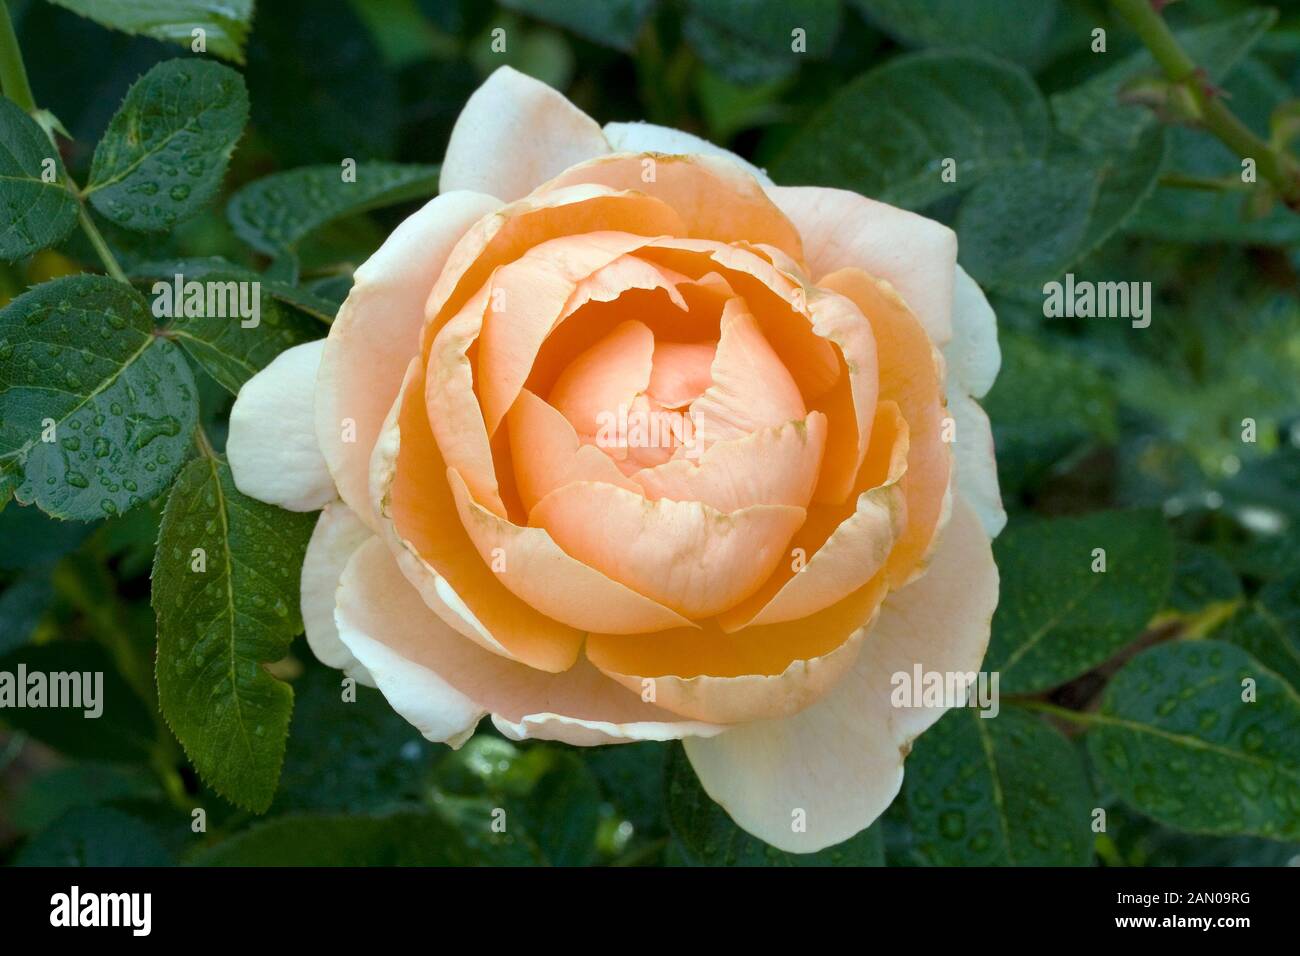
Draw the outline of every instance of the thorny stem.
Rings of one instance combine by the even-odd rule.
[[[1244,159],[1254,159],[1260,173],[1276,190],[1281,199],[1292,209],[1300,212],[1300,161],[1284,150],[1269,144],[1253,132],[1228,109],[1221,96],[1206,83],[1205,74],[1183,49],[1159,12],[1159,5],[1149,0],[1110,0],[1111,4],[1132,27],[1170,81],[1184,86],[1195,102],[1201,114],[1199,124]]]
[[[27,114],[34,116],[38,112],[8,8],[7,0],[0,0],[0,87],[5,95]],[[65,174],[65,186],[78,204],[78,219],[81,227],[100,259],[106,271],[112,278],[127,284],[129,280],[90,216],[81,190],[69,175]],[[51,131],[46,130],[52,145],[56,145]]]

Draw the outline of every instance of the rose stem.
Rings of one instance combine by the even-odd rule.
[[[1300,163],[1287,152],[1268,143],[1255,134],[1230,111],[1217,91],[1206,82],[1204,73],[1184,50],[1151,0],[1110,0],[1111,4],[1136,32],[1171,82],[1184,86],[1194,100],[1201,114],[1200,125],[1244,159],[1254,159],[1260,172],[1275,188],[1286,205],[1294,210],[1300,210]]]
[[[36,118],[37,110],[24,62],[9,12],[7,0],[0,0],[0,87],[5,95],[26,113]],[[79,223],[103,264],[106,271],[112,278],[129,284],[128,278],[90,216],[82,191],[65,170],[65,186],[77,201]],[[54,145],[53,134],[47,127],[46,132]]]

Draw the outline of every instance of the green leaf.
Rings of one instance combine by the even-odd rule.
[[[243,47],[250,28],[253,11],[253,0],[151,0],[147,4],[136,0],[51,0],[57,4],[109,28],[179,44],[191,49],[195,38],[192,31],[196,28],[204,29],[207,51],[228,60],[243,64]]]
[[[1001,673],[1001,691],[1015,694],[1033,693],[1058,686],[1102,663],[1135,639],[1161,606],[1169,587],[1173,559],[1171,538],[1160,514],[1154,511],[1110,511],[1075,517],[1038,520],[1010,527],[995,542],[994,551],[1001,578],[1001,598],[994,616],[985,669]],[[1097,549],[1104,549],[1105,571],[1093,572]]]
[[[926,52],[899,57],[843,86],[812,119],[775,163],[771,174],[779,181],[845,188],[914,210],[973,186],[996,172],[1044,156],[1051,130],[1047,106],[1029,75],[1019,68],[976,53]],[[955,159],[956,182],[943,182],[943,161]]]
[[[86,193],[97,210],[115,223],[142,232],[165,231],[198,212],[217,195],[230,157],[248,119],[248,94],[242,77],[231,69],[207,60],[181,59],[160,63],[133,84],[96,148]]]
[[[974,47],[1003,58],[1031,64],[1041,59],[1058,12],[1057,0],[853,0],[854,5],[883,30],[905,44],[919,46]]]
[[[518,865],[537,862],[525,835],[513,832],[523,828],[508,822],[505,834],[492,831],[491,806],[474,806],[474,820],[463,805],[453,810],[408,809],[381,816],[350,816],[319,814],[289,815],[272,819],[239,834],[198,855],[193,862],[208,866],[421,866]]]
[[[258,324],[247,328],[239,317],[179,315],[166,328],[181,347],[203,367],[216,381],[233,394],[237,394],[242,385],[286,349],[321,337],[322,328],[317,320],[277,301],[270,290],[260,288]],[[241,280],[213,275],[204,280],[205,284],[227,283],[232,287]]]
[[[338,811],[351,813],[374,812],[417,799],[427,791],[430,759],[436,748],[398,714],[377,690],[356,685],[354,701],[344,701],[341,673],[309,660],[304,675],[293,683],[295,717],[291,727],[274,811]]]
[[[629,53],[633,51],[638,33],[654,5],[654,0],[501,0],[502,6],[572,32],[590,41]]]
[[[36,287],[0,310],[0,467],[21,468],[25,479],[16,492],[20,503],[35,503],[49,515],[86,521],[122,512],[161,493],[184,461],[197,417],[197,395],[191,371],[176,346],[156,336],[144,297],[127,285],[102,276],[80,275],[56,279]]]
[[[244,281],[259,281],[264,294],[326,323],[332,322],[352,283],[351,275],[325,277],[300,286],[272,278],[218,256],[140,261],[133,263],[127,271],[132,278],[173,279],[178,273],[187,279],[206,279],[210,277],[234,278]],[[342,295],[335,295],[334,285],[342,284]],[[322,289],[322,283],[331,284]]]
[[[53,590],[48,569],[38,567],[22,575],[7,585],[0,593],[0,654],[4,654],[27,643],[53,599]]]
[[[1242,648],[1260,662],[1286,679],[1294,689],[1300,690],[1300,570],[1293,570],[1276,578],[1261,588],[1253,603],[1241,609],[1214,636]]]
[[[1180,621],[1187,636],[1204,636],[1215,629],[1237,610],[1244,598],[1241,582],[1229,563],[1209,547],[1180,543],[1177,548],[1171,587],[1162,611],[1156,622]]]
[[[350,275],[341,277],[330,277],[300,286],[274,280],[264,280],[263,285],[266,292],[276,300],[325,323],[331,323],[351,287],[352,279]],[[344,287],[342,295],[337,297],[333,293],[340,284]],[[315,338],[322,333],[318,330]]]
[[[1212,837],[1201,834],[1190,834],[1164,826],[1120,803],[1107,808],[1107,834],[1116,844],[1126,866],[1228,867],[1259,866],[1277,867],[1300,865],[1300,843],[1287,843],[1260,837]]]
[[[658,836],[665,832],[662,768],[670,745],[662,742],[644,741],[633,746],[613,745],[586,748],[583,754],[589,767],[600,784],[606,800],[633,825],[637,837]]]
[[[1004,495],[1015,494],[1019,489],[1036,484],[1052,466],[1088,440],[1113,441],[1118,433],[1115,397],[1110,383],[1095,367],[1067,348],[1066,344],[1001,328],[998,338],[1002,353],[1002,366],[995,384],[982,402],[993,426],[999,478]]]
[[[735,83],[757,83],[792,74],[806,60],[829,56],[839,32],[842,11],[840,3],[827,0],[784,0],[779,4],[762,3],[755,0],[688,0],[682,28],[684,37],[703,61],[718,74]],[[795,52],[792,31],[797,28],[804,31],[805,52]]]
[[[22,570],[52,563],[77,548],[92,530],[88,525],[52,519],[38,509],[13,506],[0,513],[0,570]]]
[[[593,774],[576,754],[545,743],[522,747],[500,738],[480,733],[458,750],[446,755],[437,767],[436,782],[440,791],[478,800],[465,805],[473,817],[479,804],[506,809],[510,829],[516,820],[522,824],[536,848],[549,864],[566,866],[587,865],[594,860],[601,799],[600,789]]]
[[[1145,75],[1160,73],[1153,58],[1147,50],[1139,50],[1074,88],[1052,95],[1051,105],[1058,129],[1085,149],[1099,153],[1131,149],[1155,120],[1153,113],[1144,106],[1119,104],[1119,92],[1131,82]],[[1273,9],[1255,9],[1226,20],[1177,32],[1176,36],[1186,53],[1216,82],[1223,80],[1231,69],[1269,29],[1278,17]]]
[[[1254,835],[1293,840],[1300,836],[1300,697],[1285,682],[1237,647],[1214,640],[1169,643],[1152,648],[1135,657],[1108,685],[1087,736],[1089,751],[1102,777],[1129,805],[1168,825],[1201,833]],[[1255,701],[1243,701],[1243,680],[1255,681]]]
[[[1036,716],[1007,706],[995,717],[985,718],[974,708],[956,707],[918,739],[908,759],[904,785],[915,850],[927,864],[943,866],[1085,866],[1092,857],[1091,792],[1079,753],[1065,737]]]
[[[70,810],[31,840],[18,855],[14,865],[23,866],[138,867],[171,865],[173,861],[154,828],[132,815],[107,807],[85,807]]]
[[[3,513],[12,500],[20,482],[16,467],[11,463],[0,464],[0,513]]]
[[[293,252],[301,240],[322,226],[336,219],[381,207],[433,195],[437,192],[439,167],[435,165],[407,165],[385,162],[357,163],[354,182],[344,182],[342,166],[330,165],[306,167],[273,174],[243,187],[232,196],[227,206],[227,217],[238,236],[259,251],[274,257]]]
[[[386,159],[395,153],[405,105],[398,79],[384,61],[375,39],[355,10],[357,3],[313,0],[277,0],[259,5],[256,29],[250,37],[246,75],[252,95],[253,121],[261,141],[267,143],[283,166],[297,166],[329,158]],[[427,57],[411,75],[417,90],[432,90],[430,111],[452,113],[445,119],[438,115],[435,123],[449,132],[451,120],[473,87],[449,94],[460,102],[453,106],[443,99],[446,82],[438,78],[457,75]],[[443,138],[424,155],[439,155],[447,139]],[[412,126],[425,127],[430,113],[426,113]],[[508,46],[514,51],[518,37],[512,31]]]
[[[542,765],[529,759],[516,743],[488,734],[476,734],[459,749],[445,753],[436,768],[437,787],[446,792],[470,796],[498,795],[507,796],[525,796],[535,783]]]
[[[532,748],[527,755],[544,757],[545,766],[526,798],[506,801],[509,814],[522,822],[550,864],[558,866],[584,866],[593,863],[596,853],[596,839],[600,813],[600,789],[592,773],[576,753],[555,748]]]
[[[1001,287],[1035,285],[1055,279],[1121,228],[1155,188],[1164,162],[1166,140],[1163,128],[1153,128],[1130,153],[1111,152],[1106,154],[1064,153],[1031,160],[998,170],[977,184],[962,204],[955,223],[965,267],[982,284]]]
[[[107,520],[97,528],[92,548],[96,554],[101,554],[114,563],[113,573],[107,578],[110,586],[113,579],[126,580],[147,575],[152,564],[163,507],[166,501],[160,498],[117,518]],[[154,636],[150,633],[150,644]],[[153,630],[151,621],[149,632]]]
[[[693,864],[709,866],[883,866],[884,850],[879,824],[871,826],[839,844],[810,854],[793,854],[778,850],[737,827],[723,808],[712,801],[700,784],[681,745],[671,746],[664,769],[666,805],[670,824]]]
[[[141,768],[87,761],[55,767],[36,776],[24,789],[13,804],[12,819],[15,826],[23,830],[40,830],[56,820],[68,810],[92,806],[119,800],[156,798],[159,794],[155,779]]]
[[[292,688],[271,676],[262,665],[284,658],[293,637],[303,629],[299,608],[299,573],[316,515],[291,513],[244,496],[236,488],[226,461],[203,456],[189,463],[179,477],[164,510],[153,574],[152,602],[158,621],[157,681],[162,712],[200,774],[223,796],[238,805],[261,813],[270,805],[280,773],[293,703]],[[195,549],[202,549],[204,570],[197,570]]]
[[[0,260],[15,261],[59,242],[69,233],[77,219],[77,202],[67,188],[65,170],[57,149],[37,123],[10,100],[0,96]],[[52,160],[54,176],[49,182],[45,176],[46,160]]]
[[[57,641],[21,647],[0,660],[0,672],[17,676],[21,664],[29,675],[38,672],[102,675],[102,684],[97,677],[89,690],[98,697],[93,708],[85,699],[83,683],[83,707],[17,707],[0,709],[0,719],[11,727],[20,729],[65,756],[124,763],[146,761],[151,753],[155,738],[155,726],[148,710],[115,667],[113,659],[99,644],[87,641]],[[96,709],[101,709],[98,718],[86,715]]]

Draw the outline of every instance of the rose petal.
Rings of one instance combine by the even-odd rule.
[[[584,633],[550,618],[513,594],[485,562],[461,525],[452,493],[446,481],[446,464],[431,433],[423,400],[424,373],[416,357],[409,368],[402,389],[376,446],[372,464],[372,494],[382,533],[404,573],[429,607],[453,628],[492,652],[553,673],[569,668],[577,656]]]
[[[871,824],[889,806],[901,787],[903,758],[915,737],[941,716],[945,708],[901,709],[891,705],[891,676],[899,672],[910,674],[918,663],[924,670],[967,673],[978,668],[986,648],[999,583],[988,540],[971,510],[959,500],[927,575],[888,599],[852,671],[823,698],[793,717],[742,724],[710,741],[688,741],[685,749],[706,792],[746,831],[787,852],[808,853],[842,842]],[[805,831],[795,833],[790,823],[794,809],[804,810]]]
[[[599,232],[620,232],[649,237],[679,234],[685,228],[680,217],[666,203],[640,192],[613,190],[600,185],[582,184],[523,198],[476,222],[455,245],[429,295],[425,311],[427,322],[420,341],[424,351],[444,323],[487,283],[495,270],[524,256],[528,251],[556,238]]]
[[[542,345],[565,314],[567,305],[581,294],[581,283],[646,243],[645,237],[628,233],[602,232],[551,240],[530,250],[523,257],[498,269],[491,281],[491,300],[483,317],[475,379],[488,434],[492,436],[529,377]],[[629,283],[639,280],[626,274],[634,269],[616,269]]]
[[[944,508],[952,467],[951,450],[943,440],[942,359],[916,318],[890,285],[856,269],[842,269],[823,278],[820,284],[849,298],[871,322],[879,359],[879,400],[897,402],[910,431],[907,471],[901,482],[907,501],[907,525],[891,553],[887,568],[894,588],[901,586],[922,566],[944,518]]]
[[[446,472],[462,524],[486,565],[495,565],[500,582],[527,604],[552,619],[583,631],[598,627],[614,631],[639,632],[686,626],[690,623],[667,607],[639,593],[565,552],[547,531],[537,527],[520,527],[494,514],[473,500],[460,474],[450,467]]]
[[[529,524],[544,529],[567,555],[688,618],[708,617],[738,602],[760,585],[784,556],[786,543],[805,518],[804,508],[781,505],[756,505],[725,514],[696,501],[646,500],[641,495],[613,485],[594,483],[571,483],[550,493],[533,507]],[[597,617],[590,629],[611,630]],[[628,628],[629,633],[647,629]]]
[[[952,336],[953,290],[958,239],[951,229],[930,219],[843,190],[819,187],[775,187],[767,190],[772,199],[797,226],[804,240],[805,258],[818,285],[825,274],[848,267],[860,269],[890,282],[922,323],[934,344],[944,346]]]
[[[669,739],[718,733],[722,728],[679,719],[607,679],[583,661],[561,674],[547,674],[489,653],[466,640],[425,607],[396,566],[382,542],[373,539],[355,552],[341,578],[337,616],[340,635],[350,650],[370,670],[389,703],[428,738],[457,746],[470,736],[481,715],[489,712],[500,730],[515,739],[533,737],[581,745]]]
[[[751,596],[718,616],[719,624],[730,633],[755,624],[768,624],[803,618],[835,604],[861,588],[881,571],[906,522],[906,500],[897,484],[906,472],[909,439],[907,426],[896,403],[884,400],[879,406],[873,430],[873,444],[853,487],[855,506],[818,504],[808,508],[808,518],[790,541],[790,552],[800,560],[780,563],[769,579]]]
[[[653,333],[642,323],[630,320],[622,323],[576,358],[560,376],[551,391],[547,401],[569,421],[580,436],[591,438],[607,427],[607,416],[617,416],[620,409],[630,409],[634,399],[646,390],[650,382],[655,344]]]
[[[848,298],[826,290],[815,289],[810,293],[808,305],[815,334],[835,344],[843,370],[834,386],[812,405],[827,414],[833,439],[827,446],[826,456],[815,497],[818,502],[841,503],[849,497],[869,447],[879,391],[879,373],[875,339],[869,322]]]
[[[581,443],[571,423],[555,408],[525,389],[520,394],[507,419],[516,478],[523,506],[530,512],[539,500],[554,489],[575,481],[600,481],[638,490],[640,486],[624,476],[609,456],[594,446]]]
[[[353,287],[330,329],[319,374],[314,421],[315,434],[343,500],[373,529],[378,524],[368,505],[368,474],[370,453],[412,355],[416,354],[427,297],[454,244],[471,224],[500,206],[492,197],[468,192],[444,192],[398,226],[374,255],[355,272]]]
[[[237,489],[251,497],[295,512],[315,511],[336,497],[333,481],[318,444],[313,423],[317,374],[325,341],[318,340],[287,349],[243,385],[231,411],[226,453]]]
[[[443,191],[466,189],[493,195],[507,202],[523,197],[538,185],[577,163],[609,152],[609,146],[598,125],[560,93],[545,84],[507,66],[499,67],[470,97],[454,125],[442,165],[440,184]]]
[[[1005,526],[1007,517],[1001,501],[991,426],[987,415],[975,401],[959,390],[950,396],[948,410],[954,421],[955,437],[953,444],[956,471],[955,476],[957,488],[978,515],[987,534],[995,538]]]
[[[539,349],[525,384],[535,395],[549,396],[557,381],[577,357],[624,322],[635,321],[647,327],[654,333],[657,351],[660,344],[676,346],[681,343],[672,340],[710,338],[716,343],[720,306],[711,312],[712,301],[702,301],[688,281],[682,288],[674,284],[671,289],[629,287],[611,301],[588,300],[572,311],[566,306],[566,314]],[[664,282],[677,283],[669,270],[647,264]],[[684,286],[696,301],[691,307],[682,290]]]
[[[581,183],[600,184],[614,189],[639,191],[664,201],[681,216],[686,230],[673,234],[724,242],[740,241],[769,244],[786,252],[796,261],[804,260],[800,233],[751,175],[730,160],[704,155],[649,155],[622,153],[590,160],[571,167],[538,188],[539,194]]]
[[[687,278],[664,269],[634,255],[623,255],[598,269],[580,281],[561,314],[561,322],[590,302],[613,302],[630,289],[648,290],[662,289],[677,308],[685,311],[688,305],[676,288],[676,282]]]
[[[483,417],[469,355],[481,329],[490,295],[490,288],[485,286],[440,332],[433,342],[429,354],[424,397],[428,416],[442,457],[463,475],[475,499],[498,515],[505,517],[507,512],[498,479],[493,445]]]
[[[307,642],[318,660],[330,667],[343,670],[369,686],[374,686],[373,680],[358,663],[339,637],[334,617],[339,578],[353,552],[373,536],[369,528],[346,504],[336,500],[326,505],[317,522],[306,551],[301,574],[301,609]]]
[[[651,377],[646,394],[663,408],[682,408],[703,394],[712,382],[711,367],[716,350],[716,342],[690,342],[656,341],[653,357]]]
[[[661,465],[636,472],[631,478],[649,500],[697,501],[721,512],[734,512],[758,503],[807,507],[818,477],[827,430],[826,417],[818,412],[812,412],[804,419],[762,429],[739,439],[714,443],[697,457],[680,457]]]
[[[954,290],[953,323],[953,338],[942,350],[949,369],[950,395],[954,383],[972,397],[981,398],[991,387],[1000,368],[1001,356],[997,335],[996,317],[982,290],[961,266],[957,266]]]
[[[884,574],[879,574],[852,595],[823,611],[797,622],[751,627],[732,635],[722,630],[715,619],[693,631],[677,630],[650,635],[589,635],[586,657],[604,673],[631,689],[654,687],[656,703],[683,716],[712,721],[742,722],[793,714],[814,701],[842,675],[856,657],[862,638],[886,594]]]
[[[837,683],[852,667],[861,649],[864,629],[858,629],[837,647],[820,657],[793,661],[779,675],[749,674],[725,677],[702,675],[686,678],[668,675],[647,678],[613,673],[608,675],[631,690],[640,690],[644,696],[653,695],[654,702],[667,710],[685,717],[722,725],[742,724],[746,722],[791,716],[811,705]]]
[[[689,408],[697,430],[696,437],[708,443],[738,439],[761,429],[804,418],[806,412],[799,388],[742,300],[738,298],[727,302],[721,321],[721,336],[710,370],[711,385]]]
[[[716,271],[756,318],[764,335],[795,381],[806,404],[814,402],[834,386],[842,373],[835,345],[813,331],[813,318],[808,309],[806,290],[799,277],[786,273],[747,244],[723,245],[713,241],[664,237],[648,242],[638,255],[666,266],[704,283]]]
[[[654,153],[680,155],[707,155],[722,158],[739,166],[766,187],[774,185],[765,172],[736,154],[695,135],[671,128],[644,122],[610,122],[603,127],[604,134],[614,152],[637,153]]]

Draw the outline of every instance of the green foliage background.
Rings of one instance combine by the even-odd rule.
[[[0,860],[22,864],[63,864],[1174,865],[1281,864],[1300,857],[1300,216],[1240,182],[1240,160],[1200,129],[1164,125],[1122,93],[1154,65],[1103,0],[283,0],[110,2],[10,0],[40,115],[0,100],[0,585],[0,669],[106,670],[106,716],[92,721],[68,711],[0,711]],[[764,165],[780,183],[836,185],[925,212],[958,230],[962,264],[988,289],[999,318],[1004,367],[988,399],[1009,526],[995,546],[1004,584],[986,667],[1002,671],[1003,713],[993,721],[954,711],[915,744],[901,797],[869,831],[809,858],[780,853],[738,830],[701,790],[678,744],[583,748],[504,741],[487,724],[459,751],[426,742],[371,689],[341,703],[338,675],[316,663],[298,633],[296,578],[311,521],[240,497],[219,452],[234,391],[285,347],[323,335],[359,264],[435,185],[453,119],[473,89],[504,61],[557,87],[599,121],[643,119],[696,132]],[[1230,0],[1186,0],[1166,12],[1184,45],[1257,135],[1277,135],[1300,83],[1300,9]],[[231,336],[227,324],[184,318],[154,330],[144,290],[175,273],[263,280],[263,329]],[[1043,284],[1070,271],[1080,280],[1152,282],[1154,321],[1043,318]],[[176,573],[181,543],[219,525],[227,529],[208,556],[210,579],[255,606],[255,625],[231,619],[222,596]],[[48,130],[58,130],[59,175],[87,185],[80,197],[36,182]],[[103,275],[101,259],[76,220],[82,206],[136,290]],[[48,415],[77,440],[44,447],[31,439]],[[190,55],[188,24],[208,26],[209,55]],[[339,189],[338,162],[358,160],[357,186]],[[274,572],[254,583],[238,570],[251,555]],[[51,375],[63,384],[64,406],[36,396]],[[791,27],[807,30],[806,53],[790,53]],[[487,826],[496,807],[508,812],[507,835]],[[1107,550],[1106,574],[1090,571],[1094,547]],[[942,158],[957,159],[957,183],[940,178]],[[1255,681],[1257,702],[1240,702],[1242,679]],[[506,28],[507,52],[491,52],[495,28]],[[1095,807],[1107,810],[1106,832],[1091,829]],[[1091,50],[1096,27],[1106,29],[1106,52]],[[193,809],[206,811],[206,832],[193,832]]]

